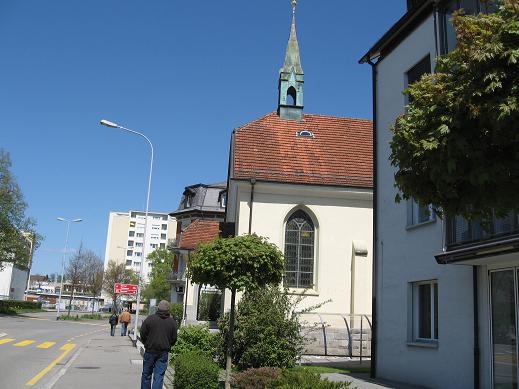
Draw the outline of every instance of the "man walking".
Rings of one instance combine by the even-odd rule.
[[[170,315],[170,303],[162,299],[158,305],[158,309],[156,313],[147,317],[142,324],[140,331],[140,336],[145,348],[143,367],[141,382],[141,389],[162,389],[164,376],[168,363],[168,353],[177,340],[177,323]],[[153,385],[151,385],[152,376],[153,374]]]
[[[128,307],[127,309],[126,307],[119,317],[119,321],[121,324],[121,336],[126,336],[127,330],[128,327],[131,322],[131,315],[128,311]]]

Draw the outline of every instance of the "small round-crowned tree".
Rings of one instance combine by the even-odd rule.
[[[231,292],[231,303],[228,340],[226,358],[226,380],[225,385],[226,389],[230,389],[231,370],[236,298],[236,293],[245,289],[258,288],[268,285],[276,285],[281,283],[284,270],[284,262],[283,255],[276,245],[269,243],[265,238],[254,235],[245,235],[229,238],[220,238],[208,244],[202,244],[195,251],[188,265],[188,277],[195,283],[213,285],[223,290],[228,288]]]
[[[394,125],[390,161],[397,169],[395,176],[396,186],[400,192],[396,199],[412,197],[422,204],[432,204],[436,210],[452,216],[459,214],[469,219],[480,218],[488,221],[495,214],[504,214],[519,207],[519,132],[517,126],[519,122],[519,0],[502,0],[498,12],[487,14],[481,13],[474,16],[455,13],[453,20],[456,31],[457,47],[446,55],[438,57],[434,74],[425,75],[406,90],[411,99],[407,112],[399,117]]]

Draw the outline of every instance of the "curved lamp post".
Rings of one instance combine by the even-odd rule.
[[[147,191],[145,215],[145,221],[143,243],[143,257],[146,250],[146,241],[148,226],[148,220],[149,202],[150,196],[152,175],[154,154],[154,150],[153,145],[149,138],[140,132],[129,129],[107,120],[104,119],[100,121],[100,124],[112,128],[117,128],[123,130],[132,134],[137,135],[145,139],[148,143],[151,149],[151,153],[149,175]],[[140,306],[141,288],[143,265],[145,257],[141,259],[140,264],[138,278],[139,282],[138,283],[137,302],[135,323],[134,326],[134,336],[133,341],[135,345],[137,338],[137,329],[139,317]]]
[[[71,223],[78,223],[82,221],[83,220],[79,218],[77,219],[69,220],[58,216],[57,220],[59,221],[66,222],[67,224],[66,235],[65,246],[62,258],[61,269],[61,277],[60,286],[59,299],[56,319],[59,319],[60,313],[63,285],[64,272],[65,262],[65,257],[68,250],[68,243],[70,227]]]

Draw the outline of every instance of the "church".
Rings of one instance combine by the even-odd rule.
[[[371,327],[372,281],[373,173],[373,132],[371,120],[304,113],[304,76],[296,30],[296,1],[292,0],[291,28],[284,62],[279,74],[277,110],[241,126],[233,131],[231,137],[227,189],[226,223],[233,227],[235,235],[254,233],[267,238],[279,247],[285,256],[284,286],[294,295],[306,295],[299,309],[329,301],[307,318],[310,323],[320,322],[331,330],[338,328],[344,330],[350,325]],[[328,345],[328,350],[306,350],[310,353],[332,355],[334,346]],[[225,309],[229,309],[230,297],[226,293]]]

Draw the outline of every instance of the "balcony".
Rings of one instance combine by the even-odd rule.
[[[500,218],[494,216],[492,220],[487,224],[483,224],[478,221],[469,221],[459,216],[452,218],[446,220],[446,242],[447,250],[451,250],[459,248],[463,246],[469,246],[484,243],[495,242],[519,235],[519,212],[512,211],[507,216]]]

